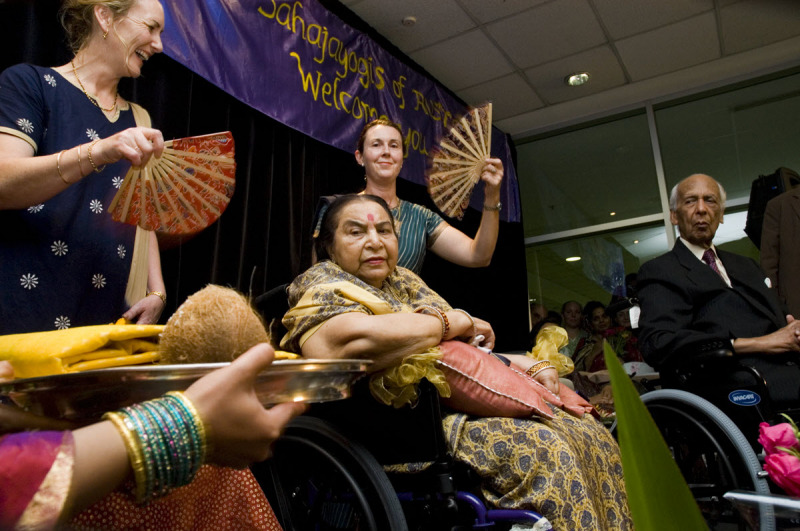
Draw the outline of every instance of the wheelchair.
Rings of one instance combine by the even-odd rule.
[[[488,508],[479,494],[479,481],[466,466],[456,463],[449,453],[443,427],[438,391],[424,379],[420,384],[419,398],[414,407],[395,408],[381,404],[372,397],[366,377],[355,384],[349,399],[311,405],[307,413],[291,422],[281,438],[275,442],[271,459],[251,467],[285,531],[371,530],[375,531],[508,529],[517,522],[544,531],[552,529],[547,520],[533,511]],[[281,337],[281,326],[276,321],[289,309],[283,284],[254,299],[254,305],[268,323],[272,337]]]
[[[467,467],[455,462],[448,452],[441,421],[438,392],[426,381],[421,382],[419,400],[415,406],[398,409],[380,404],[370,396],[365,379],[354,386],[353,395],[347,400],[312,405],[308,413],[292,421],[283,436],[274,444],[272,459],[253,466],[253,471],[285,530],[430,530],[507,529],[515,523],[528,525],[541,524],[536,529],[551,529],[546,520],[533,511],[489,509],[479,495],[479,482]],[[384,465],[404,470],[386,472]]]
[[[748,529],[727,494],[732,491],[745,491],[768,497],[773,490],[763,469],[763,453],[757,440],[759,422],[785,422],[779,414],[784,413],[795,419],[800,418],[800,411],[785,404],[779,407],[772,403],[765,378],[757,368],[740,363],[730,350],[721,345],[699,347],[691,356],[674,356],[681,361],[660,367],[660,389],[644,393],[641,398],[659,429],[711,529]],[[763,504],[757,521],[760,530],[775,530],[776,524],[771,508]]]

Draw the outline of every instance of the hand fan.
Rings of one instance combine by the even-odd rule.
[[[480,179],[481,172],[486,158],[490,157],[491,147],[492,104],[488,103],[482,106],[472,109],[458,120],[449,130],[447,134],[431,151],[427,179],[429,192],[434,202],[443,213],[450,217],[462,218],[468,205],[473,188]]]
[[[165,148],[160,158],[153,157],[143,167],[131,167],[110,206],[112,219],[139,226],[147,230],[173,234],[187,234],[200,231],[218,219],[227,206],[234,190],[235,176],[234,141],[230,131],[214,134],[176,139],[165,142]]]

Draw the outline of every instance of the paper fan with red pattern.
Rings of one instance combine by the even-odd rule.
[[[122,183],[109,208],[113,220],[135,225],[147,230],[172,234],[188,234],[200,231],[218,219],[226,208],[233,194],[235,181],[234,141],[230,131],[213,134],[176,139],[165,142],[165,148],[160,158],[153,157],[143,167],[131,167]]]
[[[441,211],[448,216],[462,219],[469,202],[471,194],[480,177],[486,159],[491,155],[492,106],[491,102],[479,107],[474,108],[457,120],[447,133],[433,149],[429,158],[427,177],[428,191],[434,202]]]

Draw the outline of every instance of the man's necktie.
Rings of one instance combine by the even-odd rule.
[[[721,273],[717,265],[716,260],[716,256],[713,250],[710,248],[703,253],[702,260],[710,266],[712,270],[716,273],[721,277],[722,277]]]

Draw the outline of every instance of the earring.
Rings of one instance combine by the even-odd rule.
[[[105,40],[108,34],[108,30],[106,30],[103,34],[103,39]]]

